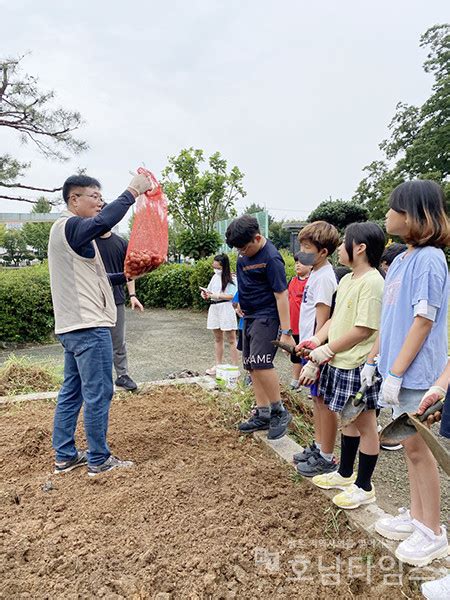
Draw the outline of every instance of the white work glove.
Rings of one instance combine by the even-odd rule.
[[[296,355],[300,357],[305,356],[305,350],[310,351],[308,350],[313,350],[320,345],[320,341],[315,335],[310,338],[306,339],[301,342],[295,347]]]
[[[134,175],[129,185],[128,184],[128,189],[129,189],[137,193],[138,196],[144,193],[149,190],[152,190],[154,186],[151,180],[146,176],[142,174]]]
[[[366,362],[364,366],[360,372],[360,379],[361,385],[366,384],[369,388],[375,383],[377,379],[376,370],[376,364]]]
[[[328,362],[335,356],[335,352],[333,352],[328,343],[323,345],[319,346],[310,352],[309,357],[308,355],[309,360],[319,365],[321,365]]]
[[[417,414],[422,414],[428,408],[437,402],[445,397],[447,393],[445,389],[439,386],[433,385],[424,395],[421,400],[418,410],[417,409]]]
[[[320,373],[320,369],[316,364],[309,360],[302,369],[299,379],[299,383],[306,386],[311,385],[318,379]]]
[[[388,375],[383,381],[380,392],[380,399],[379,404],[383,407],[390,407],[399,405],[399,395],[402,383],[402,377],[395,376],[390,371]]]

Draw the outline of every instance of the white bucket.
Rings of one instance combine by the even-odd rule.
[[[216,367],[216,382],[219,387],[225,389],[232,389],[237,386],[240,374],[238,366],[227,364],[223,364]]]

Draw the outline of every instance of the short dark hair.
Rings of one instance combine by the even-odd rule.
[[[318,250],[327,249],[329,257],[332,253],[333,254],[339,244],[340,239],[338,231],[334,225],[324,221],[315,221],[307,225],[299,232],[298,237],[300,243],[303,241],[307,241],[313,244]]]
[[[429,246],[444,248],[449,244],[449,223],[445,207],[445,197],[442,187],[434,181],[418,179],[402,183],[395,188],[391,194],[389,201],[390,208],[397,212],[406,214],[409,218],[409,233],[403,238],[406,242],[416,247]]]
[[[393,243],[386,247],[381,257],[380,262],[386,262],[389,267],[395,258],[400,254],[407,250],[406,244],[397,243]]]
[[[349,224],[345,231],[345,248],[351,262],[353,261],[353,243],[358,244],[366,244],[366,253],[369,264],[376,269],[379,265],[385,246],[385,234],[379,225],[373,222],[368,221],[366,222]]]
[[[62,192],[63,198],[67,205],[69,199],[71,190],[76,187],[96,187],[101,189],[101,183],[96,179],[86,175],[73,175],[66,179],[63,185]]]
[[[241,248],[253,240],[256,234],[260,234],[260,230],[258,222],[254,216],[246,214],[233,220],[227,228],[225,236],[226,242],[230,248],[234,247],[237,248]]]

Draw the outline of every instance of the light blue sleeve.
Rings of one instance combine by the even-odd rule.
[[[448,273],[444,258],[442,261],[436,254],[427,257],[427,263],[425,269],[418,263],[415,270],[418,276],[413,276],[411,288],[411,301],[413,307],[420,302],[425,300],[428,305],[439,309],[443,303],[448,292]]]
[[[227,286],[225,294],[226,293],[234,296],[237,292],[237,286],[233,283],[229,283]]]

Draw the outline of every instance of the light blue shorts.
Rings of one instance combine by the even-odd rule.
[[[405,388],[402,387],[399,394],[399,405],[393,407],[393,417],[394,419],[404,413],[415,413],[419,406],[421,400],[423,396],[428,389],[421,390]]]

